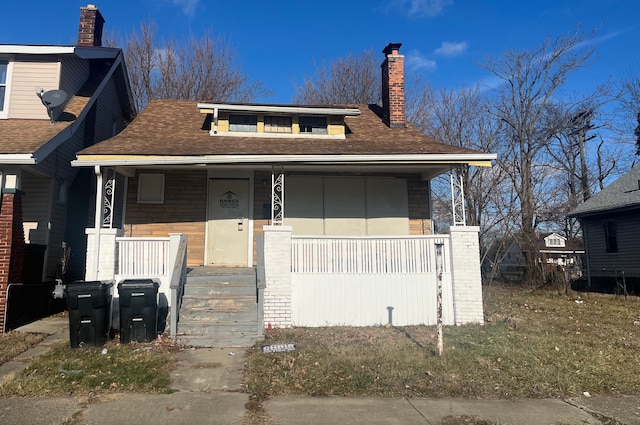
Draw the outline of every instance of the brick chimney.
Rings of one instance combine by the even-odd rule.
[[[89,4],[85,7],[81,7],[78,40],[78,46],[98,47],[102,46],[102,37],[103,27],[105,20],[96,6],[92,4]]]
[[[389,43],[384,49],[385,59],[381,66],[382,70],[382,88],[383,118],[386,124],[390,127],[405,127],[405,104],[404,81],[404,55],[399,54],[399,49],[402,43]]]

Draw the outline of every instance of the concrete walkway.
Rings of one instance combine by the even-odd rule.
[[[301,424],[424,424],[437,425],[445,416],[466,415],[492,421],[502,425],[582,425],[603,423],[599,419],[615,419],[619,424],[640,425],[640,397],[583,397],[566,400],[477,400],[455,399],[409,399],[366,397],[325,397],[279,396],[268,398],[257,411],[246,410],[250,395],[244,392],[243,375],[245,351],[236,349],[184,349],[178,353],[178,365],[171,375],[172,386],[177,392],[163,395],[126,394],[104,397],[97,401],[68,397],[46,398],[0,398],[0,425],[44,425],[139,424],[143,425],[250,424],[264,423],[278,425]],[[39,346],[20,355],[13,361],[0,366],[0,377],[6,378],[27,366],[32,358],[45,352],[53,342],[68,341],[66,320],[51,318],[23,327],[18,331],[43,332],[49,335]]]

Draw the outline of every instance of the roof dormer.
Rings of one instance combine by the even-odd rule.
[[[210,136],[285,138],[317,138],[344,139],[346,135],[345,117],[361,115],[358,108],[281,105],[236,104],[208,103],[199,103],[198,107],[201,113],[211,115]]]

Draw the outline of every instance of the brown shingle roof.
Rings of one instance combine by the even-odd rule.
[[[52,139],[58,134],[71,125],[89,102],[91,94],[85,95],[76,95],[67,104],[64,111],[55,124],[51,124],[50,120],[24,119],[14,119],[0,120],[0,154],[32,154]]]
[[[270,138],[209,136],[210,117],[200,112],[195,101],[171,100],[153,100],[124,131],[118,135],[81,151],[80,155],[152,155],[175,156],[228,155],[294,155],[298,154],[317,155],[348,154],[371,155],[400,154],[473,154],[479,152],[443,144],[425,135],[418,129],[408,124],[406,128],[389,128],[381,121],[381,108],[376,105],[350,105],[360,109],[362,115],[344,118],[350,131],[346,139]]]

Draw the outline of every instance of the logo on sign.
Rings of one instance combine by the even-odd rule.
[[[222,195],[219,199],[219,204],[220,208],[228,209],[239,208],[239,196],[231,191],[228,191]]]

